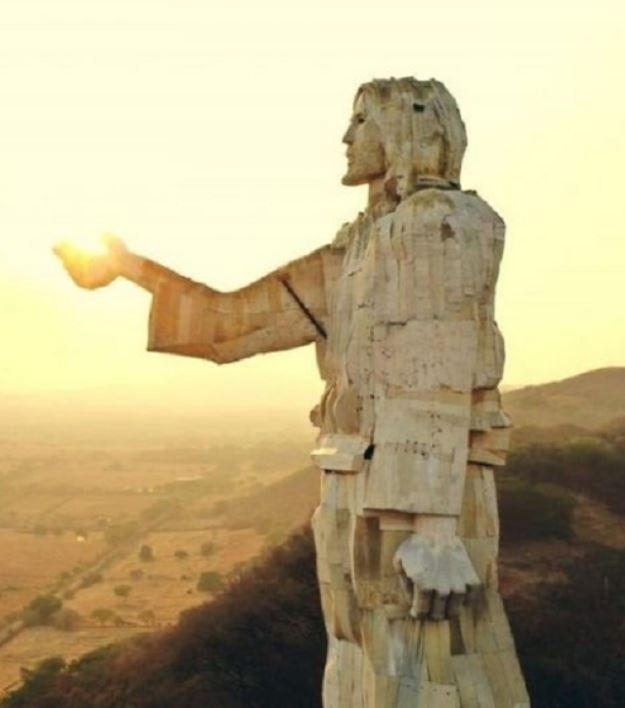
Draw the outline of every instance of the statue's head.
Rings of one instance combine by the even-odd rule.
[[[347,145],[348,169],[342,181],[348,185],[365,184],[383,176],[388,188],[395,191],[400,199],[408,195],[422,184],[459,186],[462,160],[466,146],[466,132],[456,102],[444,85],[436,80],[420,81],[413,78],[373,80],[361,86],[356,94],[353,116],[343,140]]]

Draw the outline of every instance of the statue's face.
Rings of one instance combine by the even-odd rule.
[[[354,111],[347,130],[343,137],[343,141],[347,146],[347,170],[341,182],[345,185],[359,185],[368,183],[384,175],[386,170],[386,164],[380,129],[368,110],[368,98],[361,92],[354,106]]]

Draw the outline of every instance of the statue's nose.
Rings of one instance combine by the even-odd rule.
[[[353,126],[350,125],[344,134],[342,138],[342,142],[345,144],[349,145],[353,143]]]

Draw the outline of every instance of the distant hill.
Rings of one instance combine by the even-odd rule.
[[[603,427],[616,418],[625,417],[625,367],[614,367],[594,370],[569,378],[545,384],[524,387],[503,394],[504,407],[511,417],[515,427],[528,426],[542,427],[564,425],[572,425],[587,429]]]

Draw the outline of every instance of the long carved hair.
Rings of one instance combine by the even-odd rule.
[[[386,182],[391,184],[395,176],[401,174],[405,180],[403,199],[422,185],[437,184],[459,188],[462,161],[467,144],[466,131],[456,101],[444,85],[437,80],[420,81],[411,77],[396,79],[374,80],[359,87],[356,98],[363,93],[368,105],[367,111],[380,127],[387,163]]]

